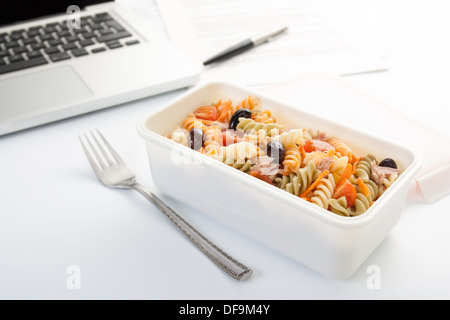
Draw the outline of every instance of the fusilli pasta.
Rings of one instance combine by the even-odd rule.
[[[330,137],[324,132],[310,128],[295,128],[287,130],[285,126],[277,122],[271,111],[267,109],[259,110],[260,102],[250,95],[234,104],[231,100],[220,100],[209,105],[199,107],[187,115],[183,122],[166,137],[176,142],[192,148],[229,166],[247,173],[293,195],[306,200],[315,205],[334,214],[346,217],[358,216],[366,212],[385,190],[395,183],[401,172],[393,159],[387,158],[378,163],[374,155],[368,154],[361,158],[357,157],[347,143],[336,137]],[[201,141],[201,146],[196,147],[195,141]]]
[[[285,157],[282,163],[285,171],[287,173],[291,173],[298,172],[301,166],[302,159],[301,158],[301,154],[298,147],[294,146],[286,148],[286,152]]]
[[[268,124],[255,122],[254,120],[247,118],[240,118],[239,123],[236,128],[244,131],[245,134],[253,134],[258,131],[262,130],[266,132],[267,136],[271,137],[275,135],[278,135],[283,126],[275,123],[270,123]]]

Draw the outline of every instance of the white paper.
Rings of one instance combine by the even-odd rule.
[[[342,75],[387,69],[387,62],[385,57],[368,47],[365,43],[358,41],[346,30],[341,29],[320,11],[300,1],[284,0],[273,1],[269,0],[229,0],[225,1],[211,0],[156,0],[170,39],[195,60],[200,63],[223,50],[245,39],[280,26],[288,26],[287,32],[268,42],[224,62],[205,67],[202,80],[222,79],[246,85],[254,85],[274,83],[307,71],[319,71]]]
[[[119,4],[127,5],[129,7],[141,18],[145,19],[149,23],[150,23],[155,33],[159,34],[164,37],[167,38],[165,27],[157,5],[155,0],[114,0]]]

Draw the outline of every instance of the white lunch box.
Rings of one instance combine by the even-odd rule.
[[[216,219],[222,223],[292,258],[318,272],[330,277],[343,278],[350,276],[377,247],[399,220],[411,182],[422,165],[417,153],[403,146],[342,125],[304,110],[304,106],[290,106],[261,92],[223,82],[212,82],[192,89],[176,99],[161,110],[138,123],[138,132],[146,142],[153,181],[160,191]],[[341,139],[360,157],[370,153],[381,159],[389,157],[394,159],[402,171],[399,177],[364,214],[356,217],[345,217],[334,214],[278,188],[168,139],[165,135],[172,132],[185,118],[199,106],[208,105],[217,101],[231,99],[235,104],[251,95],[258,99],[262,109],[270,109],[277,122],[297,128],[314,128]]]

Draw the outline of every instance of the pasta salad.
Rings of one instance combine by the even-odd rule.
[[[244,172],[263,181],[336,214],[349,217],[362,215],[398,177],[400,172],[394,159],[388,158],[379,161],[373,154],[356,155],[347,143],[336,137],[328,136],[325,132],[317,131],[310,128],[289,128],[277,122],[270,110],[261,108],[260,104],[256,98],[249,96],[235,104],[230,100],[220,100],[205,106],[200,106],[188,115],[180,125],[167,135],[168,138]]]

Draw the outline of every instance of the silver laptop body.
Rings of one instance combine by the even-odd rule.
[[[200,67],[167,42],[161,35],[155,34],[148,23],[136,15],[131,10],[112,1],[98,0],[85,0],[84,3],[97,2],[97,4],[84,7],[80,14],[75,9],[71,14],[63,13],[17,23],[0,26],[0,135],[2,135],[149,96],[195,84],[199,77]],[[7,3],[34,2],[37,0],[3,0]],[[67,3],[76,3],[76,0],[71,0]],[[60,2],[65,0],[52,0]]]

